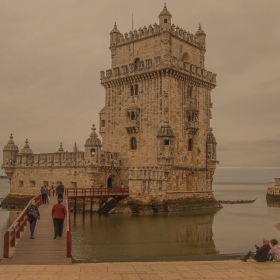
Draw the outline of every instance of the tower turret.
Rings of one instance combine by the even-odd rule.
[[[172,16],[170,12],[167,10],[166,3],[164,4],[164,8],[159,15],[159,21],[160,31],[165,30],[170,30],[171,28],[171,20]]]
[[[9,180],[10,181],[12,177],[14,170],[17,156],[19,151],[18,146],[14,143],[12,134],[10,134],[10,139],[6,145],[4,146],[3,153],[3,160],[2,169],[4,169],[7,176]]]
[[[33,154],[33,152],[28,143],[29,143],[28,140],[29,139],[26,139],[25,144],[23,149],[21,149],[20,154]]]
[[[94,123],[92,126],[92,132],[90,135],[90,137],[86,140],[85,145],[85,160],[89,162],[95,163],[99,163],[100,161],[101,146],[102,147],[101,141],[98,137],[97,133],[95,131],[96,129]]]
[[[206,46],[206,39],[205,41],[206,36],[205,32],[201,29],[201,24],[199,24],[199,27],[196,33],[195,32],[196,40],[200,45],[201,47],[205,48]]]
[[[158,153],[157,157],[159,165],[173,165],[174,161],[174,140],[175,136],[173,131],[169,125],[167,118],[164,122],[164,125],[161,126],[158,132],[157,139],[158,137]]]

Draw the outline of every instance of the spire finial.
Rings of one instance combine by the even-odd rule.
[[[11,133],[9,137],[11,139],[7,142],[10,144],[14,144],[13,138],[13,134]]]
[[[166,3],[164,3],[164,8],[166,11],[167,8]]]
[[[24,148],[29,148],[29,145],[28,142],[29,144],[28,139],[26,139]]]
[[[77,143],[75,142],[73,150],[73,152],[77,152],[78,150]]]
[[[95,124],[93,124],[91,129],[94,133],[96,129],[95,127]]]
[[[58,152],[64,152],[63,146],[61,141],[60,146],[58,150]]]
[[[201,24],[199,22],[199,29],[201,29]]]
[[[117,29],[117,25],[115,21],[114,26],[114,28]]]

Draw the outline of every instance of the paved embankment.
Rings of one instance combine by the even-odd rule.
[[[218,280],[222,279],[233,280],[247,280],[251,279],[256,280],[276,280],[280,280],[280,263],[274,262],[258,263],[254,261],[250,261],[246,263],[235,260],[226,261],[172,262],[148,262],[126,263],[95,263],[83,264],[61,265],[0,265],[0,280],[25,280],[23,279],[33,280],[65,279],[69,280],[84,279],[88,280],[92,279],[113,280],[149,280],[168,279],[172,280],[179,279],[213,279]]]

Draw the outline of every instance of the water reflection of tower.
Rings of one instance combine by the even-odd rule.
[[[186,250],[186,255],[203,255],[214,254],[218,253],[213,239],[213,235],[212,226],[213,222],[214,214],[205,214],[201,215],[195,215],[187,217],[186,224],[182,224],[182,228],[177,228],[176,237],[177,241],[185,242]]]

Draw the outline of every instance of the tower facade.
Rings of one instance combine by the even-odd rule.
[[[159,23],[122,34],[118,29],[116,23],[110,34],[111,68],[105,71],[101,71],[101,83],[105,90],[105,106],[100,113],[100,133],[104,150],[118,153],[122,164],[121,176],[123,181],[127,181],[130,188],[131,196],[144,201],[174,199],[194,197],[213,198],[212,187],[212,178],[217,164],[216,153],[216,141],[210,124],[212,104],[211,99],[211,91],[216,85],[216,75],[204,68],[206,39],[206,35],[199,24],[198,30],[194,35],[171,23],[172,16],[165,5],[159,16]]]

